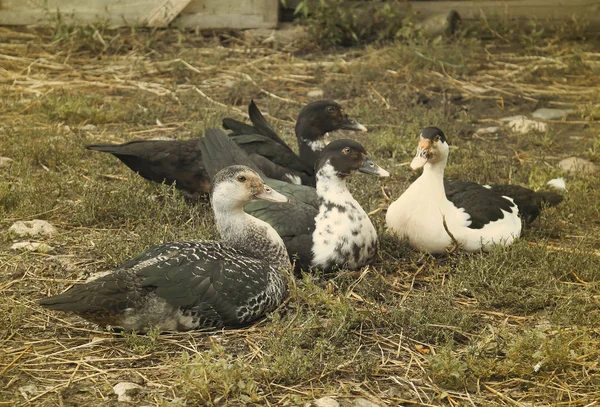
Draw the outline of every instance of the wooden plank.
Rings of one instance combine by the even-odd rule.
[[[46,0],[42,1],[24,0],[0,0],[0,25],[16,25],[55,24],[59,12],[64,24],[91,24],[103,22],[111,26],[143,26],[150,23],[154,26],[165,25],[178,14],[177,22],[180,26],[204,29],[213,28],[230,28],[234,29],[251,28],[276,28],[278,21],[279,0],[95,0],[91,1],[75,0]],[[180,13],[176,13],[178,8],[183,8]]]
[[[144,10],[153,9],[164,0],[96,0],[92,1],[70,0],[49,0],[37,2],[18,0],[1,0],[0,5],[0,25],[16,25],[53,24],[56,20],[56,14],[59,13],[63,22],[69,24],[86,24],[104,22],[116,26],[126,26],[141,25],[145,16]]]
[[[443,13],[453,9],[458,12],[463,19],[479,18],[483,14],[487,16],[498,16],[512,18],[531,18],[557,20],[570,18],[574,15],[579,17],[583,17],[589,21],[600,21],[600,0],[512,0],[498,1],[486,0],[484,1],[414,1],[409,3],[413,11],[429,15]]]
[[[150,27],[165,27],[178,16],[191,1],[192,0],[165,0],[149,13],[146,19],[146,25]]]
[[[185,8],[177,19],[177,23],[185,27],[216,28],[276,28],[278,23],[279,0],[194,0]]]
[[[513,18],[532,18],[556,20],[569,18],[574,15],[579,17],[583,17],[592,22],[600,20],[600,0],[505,0],[501,1],[487,0],[477,0],[447,1],[428,0],[424,1],[410,1],[400,4],[400,7],[409,7],[416,13],[426,17],[447,13],[451,10],[457,11],[463,19],[479,18],[482,12],[487,17],[499,16]],[[381,7],[377,2],[351,1],[343,2],[350,7]],[[294,9],[302,0],[286,0],[285,7]],[[321,0],[309,0],[316,3]]]

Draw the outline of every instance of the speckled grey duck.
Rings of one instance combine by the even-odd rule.
[[[72,288],[62,294],[42,299],[40,305],[55,310],[72,312],[102,326],[109,325],[127,330],[144,332],[156,325],[162,331],[184,331],[198,328],[243,326],[261,317],[281,304],[287,294],[287,278],[291,265],[283,240],[270,225],[244,212],[243,205],[250,201],[265,200],[276,202],[287,202],[287,198],[264,184],[258,174],[246,166],[229,166],[214,176],[211,198],[217,227],[223,241],[190,241],[165,243],[154,247],[103,276]]]
[[[96,144],[87,146],[86,149],[111,153],[131,169],[147,180],[159,183],[173,184],[191,200],[197,200],[210,191],[210,178],[205,170],[199,145],[200,138],[185,140],[138,140],[120,144]],[[300,151],[302,160],[288,147],[270,127],[254,103],[249,105],[249,113],[254,126],[250,126],[231,119],[224,120],[232,127],[232,135],[242,150],[246,151],[258,165],[273,178],[296,182],[303,177],[303,171],[312,172],[314,161],[310,147],[301,147]],[[313,147],[322,142],[324,136],[327,132],[343,128],[363,131],[367,130],[347,115],[337,103],[330,101],[312,102],[301,111],[296,126],[296,134],[299,140],[303,140]],[[282,167],[283,163],[288,163],[289,169]],[[310,144],[313,140],[316,144]]]
[[[358,171],[383,177],[390,176],[388,172],[382,169],[371,160],[361,144],[353,140],[336,140],[327,145],[321,153],[316,165],[317,188],[292,184],[263,177],[266,184],[291,199],[289,204],[263,203],[254,202],[246,205],[245,210],[250,214],[269,223],[282,237],[289,253],[296,261],[296,271],[317,268],[329,271],[334,268],[357,269],[372,262],[375,258],[378,241],[376,230],[365,212],[347,189],[346,180],[353,172]],[[216,173],[222,166],[234,164],[253,165],[247,155],[242,151],[220,130],[208,130],[201,144],[208,174]]]
[[[318,153],[323,149],[326,144],[324,138],[328,132],[342,129],[347,130],[366,132],[366,128],[348,115],[340,105],[334,101],[328,100],[319,100],[308,104],[301,110],[296,123],[295,130],[298,146],[299,156],[276,133],[253,101],[249,104],[249,116],[253,125],[250,126],[234,119],[227,118],[223,120],[223,127],[231,131],[230,136],[251,158],[267,177],[303,185],[315,186],[315,174],[314,169]]]

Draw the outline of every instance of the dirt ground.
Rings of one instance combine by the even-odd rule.
[[[369,401],[379,406],[594,406],[600,398],[600,172],[565,171],[558,162],[575,156],[600,166],[600,57],[596,41],[571,23],[543,30],[476,23],[456,40],[416,38],[375,46],[323,50],[307,40],[277,42],[228,31],[202,35],[176,30],[113,30],[100,26],[72,27],[61,25],[46,29],[0,28],[0,157],[0,199],[0,405],[80,406],[120,404],[114,386],[125,382],[135,389],[125,395],[133,405],[303,405],[328,395],[346,407]],[[309,276],[291,283],[291,299],[275,313],[247,329],[188,333],[112,334],[74,316],[40,309],[36,300],[62,291],[97,271],[108,270],[157,242],[193,238],[218,239],[208,203],[190,204],[172,187],[144,182],[112,156],[85,150],[85,145],[161,137],[182,139],[201,136],[206,128],[219,127],[223,117],[246,118],[246,106],[253,98],[280,134],[294,146],[293,123],[302,105],[319,98],[334,99],[370,130],[367,134],[335,133],[331,137],[357,137],[380,165],[394,174],[391,179],[376,182],[363,176],[353,177],[350,188],[371,217],[382,239],[378,263],[357,272],[343,271],[332,277]],[[385,233],[384,210],[418,175],[406,166],[414,153],[419,130],[431,124],[444,129],[452,146],[447,177],[486,183],[511,183],[537,190],[550,189],[546,182],[561,177],[567,181],[562,204],[545,210],[513,246],[484,254],[457,253],[434,257],[415,252]],[[57,233],[48,237],[19,237],[7,230],[16,221],[42,219],[56,227]],[[564,115],[544,121],[531,116],[539,108],[565,109]],[[500,119],[524,114],[534,127],[523,131]],[[23,240],[42,243],[36,250],[15,250],[10,247]]]

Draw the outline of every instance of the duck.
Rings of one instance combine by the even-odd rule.
[[[378,245],[378,236],[375,228],[364,210],[348,190],[346,182],[351,175],[357,171],[381,177],[389,177],[390,173],[373,162],[364,147],[355,140],[341,139],[329,143],[320,153],[315,163],[316,187],[295,184],[263,177],[266,184],[289,198],[290,202],[285,204],[254,202],[247,204],[244,209],[249,214],[267,222],[280,234],[295,265],[295,274],[320,270],[327,273],[337,269],[356,270],[374,262]],[[248,156],[222,130],[216,129],[207,133],[201,143],[201,147],[208,175],[218,172],[222,166],[233,165],[254,165]],[[260,173],[260,169],[255,166],[253,169]]]
[[[97,144],[87,145],[85,149],[109,153],[117,158],[133,171],[149,181],[157,183],[173,184],[189,201],[197,201],[210,192],[210,182],[203,165],[199,147],[199,138],[183,140],[136,140],[120,144]]]
[[[314,168],[315,158],[325,145],[325,134],[310,141],[298,137],[299,156],[292,152],[288,145],[277,135],[254,102],[249,105],[249,114],[253,127],[231,118],[223,119],[223,128],[233,130],[229,135],[240,145],[256,143],[255,147],[244,149],[250,153],[252,159],[268,177],[304,185],[315,186],[315,179]],[[483,188],[488,188],[500,194],[511,197],[519,208],[519,215],[527,226],[540,215],[542,207],[558,205],[563,199],[562,195],[550,192],[536,192],[522,186],[503,184],[481,185],[473,182],[444,179],[444,185],[447,197],[450,201],[459,200],[469,191],[479,191]],[[339,128],[363,132],[368,129],[344,113],[344,124]],[[322,108],[331,105],[340,112],[342,108],[334,102],[328,101],[318,101],[305,106],[307,110]],[[278,157],[278,164],[270,160],[269,157]],[[310,154],[301,154],[308,148],[312,150]],[[268,149],[279,152],[269,154]],[[261,145],[267,145],[270,147],[262,149]],[[260,151],[259,155],[251,150]],[[248,135],[255,136],[244,139]],[[302,133],[297,131],[297,135]]]
[[[289,201],[286,197],[264,184],[259,174],[247,167],[238,165],[225,167],[213,177],[211,199],[216,225],[222,241],[180,241],[159,244],[97,278],[73,287],[61,294],[41,299],[38,304],[48,309],[73,313],[101,326],[109,325],[120,330],[144,332],[157,327],[161,331],[184,331],[203,328],[223,328],[244,326],[262,317],[280,305],[287,296],[287,287],[291,264],[283,240],[269,224],[244,212],[243,207],[246,203],[259,200],[282,203]]]
[[[416,155],[411,163],[411,168],[415,170],[422,167],[423,172],[396,201],[389,206],[386,215],[386,223],[389,231],[400,238],[406,239],[411,247],[434,254],[446,253],[447,249],[457,244],[462,249],[468,251],[489,251],[495,246],[507,246],[513,243],[521,234],[523,223],[531,222],[537,217],[544,205],[556,205],[563,199],[560,195],[548,192],[539,193],[523,187],[510,185],[482,185],[472,182],[444,180],[444,172],[449,154],[449,146],[444,132],[436,127],[428,127],[421,131]]]
[[[230,131],[229,135],[252,159],[267,177],[286,181],[291,183],[314,186],[316,182],[314,168],[318,153],[326,146],[325,137],[329,132],[341,129],[367,133],[367,128],[348,115],[337,102],[330,100],[319,100],[307,104],[299,113],[295,128],[299,154],[295,153],[292,149],[273,129],[256,104],[252,100],[248,109],[252,126],[230,118],[223,119],[223,128]]]
[[[89,150],[98,151],[112,154],[132,170],[147,180],[158,183],[174,184],[176,188],[182,192],[187,199],[193,202],[200,200],[210,192],[210,178],[205,170],[199,145],[201,137],[185,140],[136,140],[121,144],[93,144],[85,147]],[[231,137],[239,143],[241,149],[247,152],[270,177],[287,181],[301,183],[304,171],[312,171],[314,158],[310,157],[310,148],[300,150],[302,161],[272,129],[254,102],[249,104],[249,114],[254,126],[242,123],[232,119],[225,119],[224,123],[232,127]],[[308,143],[319,143],[327,132],[340,129],[352,129],[366,132],[366,128],[344,113],[340,105],[332,101],[318,101],[310,103],[300,112],[296,126],[297,138]],[[283,163],[288,163],[286,168],[282,167]],[[303,182],[311,182],[308,178]]]

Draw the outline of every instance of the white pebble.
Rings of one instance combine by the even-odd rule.
[[[9,228],[9,232],[11,232],[21,237],[26,236],[38,236],[42,235],[47,236],[51,236],[57,233],[57,229],[52,225],[48,222],[44,220],[35,219],[30,221],[17,221]]]
[[[555,189],[563,191],[566,191],[566,182],[564,178],[556,178],[547,182],[547,185]]]

